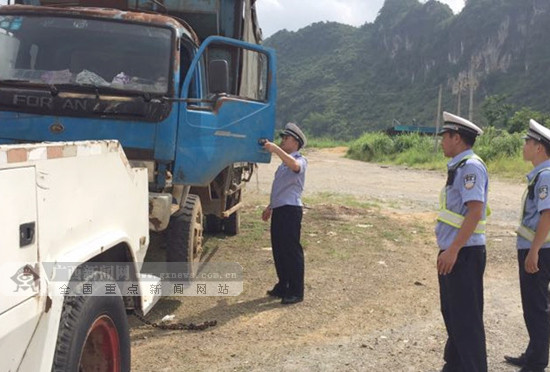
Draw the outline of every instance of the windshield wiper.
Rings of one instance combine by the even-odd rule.
[[[0,83],[29,83],[30,81],[30,80],[12,79],[0,79]]]
[[[32,81],[28,80],[10,79],[0,79],[0,85],[3,84],[15,85],[17,84],[37,86],[47,87],[52,97],[58,96],[61,90],[66,91],[92,91],[95,95],[96,99],[101,100],[101,96],[105,94],[109,94],[126,95],[130,94],[134,96],[138,96],[143,98],[144,102],[150,102],[153,98],[151,93],[146,92],[126,90],[109,86],[105,86],[92,84],[73,84],[67,83],[57,84]]]
[[[115,89],[110,88],[110,87],[87,83],[83,83],[85,84],[79,84],[71,85],[71,88],[82,91],[87,91],[92,90],[96,97],[96,99],[101,99],[101,96],[102,92],[100,92],[100,88],[103,92],[103,90],[107,90],[111,91]]]
[[[5,84],[11,84],[9,85],[21,83],[25,85],[32,85],[43,86],[47,84],[44,84],[46,83],[27,80],[17,79],[0,79],[0,84],[4,83]],[[59,92],[59,90],[56,85],[52,84],[49,84],[48,86],[50,90],[51,95],[53,96],[57,96]]]
[[[153,99],[153,94],[149,92],[145,92],[137,90],[130,90],[117,87],[96,85],[92,84],[79,84],[72,87],[88,88],[93,89],[97,99],[100,99],[102,94],[114,94],[122,96],[126,96],[130,95],[143,98],[144,102],[151,102]]]

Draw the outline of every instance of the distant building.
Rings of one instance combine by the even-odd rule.
[[[423,135],[435,135],[436,131],[435,127],[418,126],[412,125],[396,125],[385,130],[388,135],[393,136],[401,134],[416,133]]]

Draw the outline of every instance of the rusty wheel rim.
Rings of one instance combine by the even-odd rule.
[[[117,329],[112,319],[106,315],[102,315],[94,321],[88,332],[81,354],[79,366],[79,371],[83,371],[120,372],[121,368],[120,351],[120,341]]]

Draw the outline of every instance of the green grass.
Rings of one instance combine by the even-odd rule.
[[[352,143],[349,141],[337,140],[329,138],[323,137],[319,138],[309,138],[308,140],[307,147],[310,148],[327,148],[340,147],[342,146],[347,147]]]
[[[409,134],[389,137],[386,133],[376,132],[365,134],[350,144],[346,157],[358,160],[388,164],[394,164],[423,169],[445,169],[448,160],[444,157],[439,144],[435,144],[435,138],[431,136],[422,136],[418,134]],[[523,161],[521,153],[523,142],[520,134],[510,134],[504,131],[489,127],[477,141],[473,150],[485,161],[491,174],[514,179],[521,180],[532,167],[530,163]]]
[[[531,163],[525,161],[519,157],[499,157],[489,162],[488,167],[489,174],[495,174],[505,178],[514,179],[520,181],[524,181],[527,174],[531,171],[533,167]]]
[[[243,237],[243,239],[247,240],[246,243],[250,242],[254,242],[261,241],[264,237],[266,229],[269,225],[265,222],[261,220],[261,210],[243,210],[241,215],[242,219],[241,224],[241,230]]]

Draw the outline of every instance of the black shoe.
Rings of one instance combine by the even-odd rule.
[[[303,301],[303,297],[293,296],[287,296],[282,298],[281,304],[293,304],[298,303]]]
[[[517,366],[522,367],[525,365],[526,361],[525,354],[521,354],[521,355],[517,357],[509,356],[504,356],[505,361],[509,364]]]
[[[521,372],[544,372],[544,369],[533,369],[529,367],[523,366],[525,367],[523,367],[518,371]]]
[[[271,289],[273,290],[269,290],[266,292],[268,296],[278,298],[282,298],[284,297],[280,292],[275,289]]]

